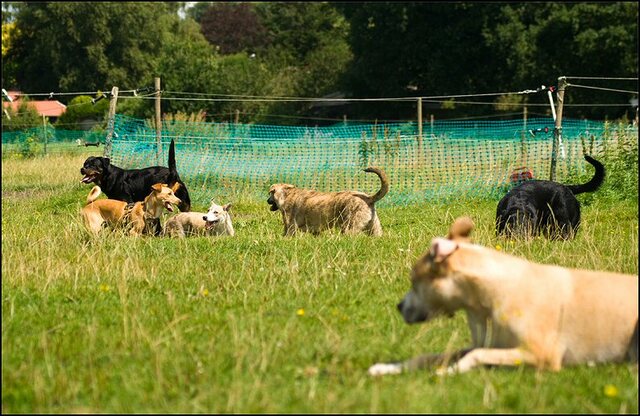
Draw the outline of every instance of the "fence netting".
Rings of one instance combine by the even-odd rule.
[[[167,166],[169,143],[174,138],[178,173],[190,188],[219,193],[221,189],[264,197],[271,184],[283,182],[323,191],[357,190],[372,193],[380,187],[377,176],[362,172],[367,166],[377,166],[385,171],[390,180],[391,190],[381,203],[401,204],[434,199],[500,195],[512,182],[511,175],[529,172],[535,179],[550,179],[554,122],[552,118],[537,118],[503,121],[438,121],[423,123],[421,136],[416,122],[381,124],[344,124],[322,127],[283,126],[233,123],[168,121],[163,123],[159,142],[153,121],[115,115],[113,136],[104,151],[112,163],[123,168],[137,168],[156,165]],[[557,150],[556,180],[562,182],[567,176],[592,172],[593,168],[584,161],[583,153],[598,156],[598,152],[620,134],[637,134],[637,128],[596,121],[567,119],[563,121],[562,141]]]

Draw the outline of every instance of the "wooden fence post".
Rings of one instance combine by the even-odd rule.
[[[119,87],[113,86],[111,92],[110,102],[107,123],[107,135],[105,139],[105,144],[103,156],[108,158],[111,156],[112,142],[112,138],[114,133],[115,123],[115,117],[118,95]]]
[[[562,138],[562,120],[564,96],[566,85],[566,77],[563,76],[558,78],[558,85],[556,118],[555,123],[551,157],[550,181],[555,181],[556,175],[557,152],[558,146]]]
[[[417,139],[418,143],[418,149],[420,150],[422,147],[422,138],[423,134],[422,123],[423,120],[422,115],[422,97],[419,97],[417,103],[417,109],[418,131],[418,135]]]
[[[526,140],[527,126],[527,122],[528,110],[526,105],[525,103],[523,110],[523,128],[521,138],[521,158],[523,165],[526,165]]]
[[[43,124],[43,131],[44,149],[44,155],[48,154],[47,153],[47,136],[46,121],[44,113],[42,116]]]
[[[161,117],[161,82],[160,77],[155,77],[155,90],[156,94],[155,105],[156,127],[157,161],[157,165],[160,166],[161,164],[162,147],[161,140],[162,118]]]

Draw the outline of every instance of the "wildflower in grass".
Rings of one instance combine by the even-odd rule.
[[[109,292],[110,290],[110,286],[105,284],[101,284],[99,287],[99,290],[103,292]]]
[[[500,251],[502,250],[502,246],[498,244],[498,245],[495,246],[496,250]]]
[[[209,295],[209,291],[207,289],[203,289],[201,292],[201,293],[203,297],[207,297]]]
[[[297,310],[296,313],[299,316],[304,316],[305,312],[304,309],[301,308]]]
[[[617,387],[613,385],[609,384],[608,384],[604,386],[604,392],[605,396],[610,397],[617,397],[619,393]]]

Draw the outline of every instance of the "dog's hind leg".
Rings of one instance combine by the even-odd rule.
[[[101,231],[103,223],[104,222],[101,216],[93,213],[83,211],[82,214],[85,226],[90,233],[97,235]]]
[[[383,233],[382,229],[381,224],[377,215],[378,214],[374,214],[374,216],[370,222],[367,230],[368,234],[374,236],[382,236]]]

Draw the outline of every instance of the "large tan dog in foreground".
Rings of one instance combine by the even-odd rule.
[[[129,233],[135,236],[143,234],[153,234],[149,230],[157,221],[164,209],[173,212],[173,206],[181,203],[180,199],[173,194],[181,185],[177,182],[170,188],[165,184],[154,184],[151,188],[151,193],[141,202],[132,203],[111,199],[95,200],[101,193],[100,186],[94,186],[87,197],[87,205],[80,211],[87,229],[95,234],[99,233],[104,223],[114,226],[130,226]]]
[[[468,371],[479,365],[500,365],[515,366],[526,364],[542,369],[558,371],[565,365],[588,363],[617,362],[626,360],[637,361],[638,347],[638,277],[634,275],[564,268],[559,266],[538,264],[488,248],[470,243],[468,237],[473,227],[470,218],[459,218],[452,225],[447,239],[437,238],[433,240],[430,250],[417,261],[412,270],[412,288],[397,306],[408,324],[426,321],[440,314],[451,315],[460,308],[466,311],[472,339],[472,348],[446,354],[421,356],[405,362],[376,364],[368,369],[371,375],[396,374],[406,370],[435,366],[439,375]]]
[[[374,204],[385,196],[389,189],[389,182],[384,172],[378,168],[370,167],[363,171],[377,174],[381,182],[381,188],[377,193],[371,196],[362,192],[353,191],[331,192],[321,192],[313,190],[301,189],[289,184],[275,184],[270,187],[268,200],[271,211],[281,210],[284,226],[284,236],[292,236],[299,230],[318,234],[324,230],[332,228],[339,228],[343,234],[354,234],[362,232],[375,236],[382,236],[382,228]]]

